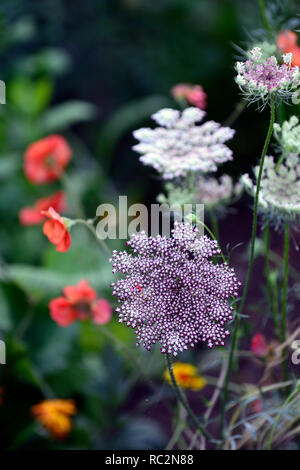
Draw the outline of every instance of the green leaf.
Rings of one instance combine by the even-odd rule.
[[[26,78],[19,78],[12,82],[8,88],[8,92],[9,100],[22,112],[29,115],[37,115],[48,106],[52,96],[53,89],[52,84],[49,80],[43,79],[34,82]]]
[[[82,101],[70,101],[70,102],[61,104],[54,106],[43,114],[39,123],[41,128],[44,133],[48,133],[65,130],[75,123],[86,121],[90,120],[94,118],[96,114],[96,107],[89,103]]]

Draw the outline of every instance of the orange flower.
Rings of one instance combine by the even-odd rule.
[[[77,410],[76,409],[75,402],[72,400],[56,399],[51,399],[43,401],[36,405],[31,408],[31,411],[36,420],[42,424],[51,434],[54,437],[60,439],[64,439],[70,431],[72,426],[71,416],[76,414]]]
[[[288,30],[287,30],[279,34],[277,38],[277,45],[280,50],[284,53],[292,53],[293,55],[292,66],[300,66],[300,48],[298,45],[298,37],[296,33],[292,31]]]
[[[62,217],[55,211],[53,207],[49,207],[49,209],[45,211],[41,211],[41,214],[49,218],[45,223],[43,227],[43,232],[48,238],[50,242],[56,245],[56,250],[60,252],[67,252],[71,244],[71,238],[70,234]]]
[[[64,297],[59,297],[51,300],[49,306],[51,318],[59,325],[65,327],[77,320],[85,320],[89,318],[93,319],[94,323],[101,324],[106,324],[111,319],[112,313],[111,307],[108,301],[104,299],[97,300],[97,292],[90,286],[86,280],[82,280],[75,286],[68,286],[63,289]]]
[[[21,224],[25,226],[33,225],[42,223],[45,219],[45,216],[41,214],[41,211],[47,210],[51,207],[58,212],[62,212],[66,209],[65,196],[64,191],[59,191],[48,197],[42,198],[37,200],[33,207],[24,207],[19,213],[19,219]]]
[[[61,175],[71,159],[72,151],[67,141],[61,135],[51,135],[29,145],[25,153],[24,164],[24,171],[28,179],[32,182],[38,184],[42,184],[56,181]]]
[[[200,390],[205,387],[206,381],[203,377],[199,375],[196,367],[188,363],[176,362],[173,366],[173,372],[177,383],[180,387],[190,389],[194,391]],[[171,378],[168,369],[164,373],[165,380],[170,384],[172,384]]]
[[[207,96],[203,89],[201,85],[183,84],[178,84],[171,89],[171,93],[174,98],[180,101],[180,100],[185,99],[191,104],[201,109],[205,109],[207,105]]]

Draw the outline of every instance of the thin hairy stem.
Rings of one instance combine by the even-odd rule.
[[[275,116],[275,108],[274,99],[272,96],[270,106],[271,110],[269,127],[263,148],[260,160],[259,170],[257,178],[257,183],[254,204],[254,210],[253,219],[251,240],[250,249],[250,255],[247,276],[239,309],[239,312],[242,313],[247,295],[248,291],[253,268],[254,255],[255,247],[255,242],[257,229],[258,207],[259,195],[264,163],[265,158],[272,134]]]
[[[269,220],[264,229],[265,254],[265,274],[267,289],[267,294],[270,307],[272,315],[274,326],[276,334],[278,334],[279,330],[278,308],[276,308],[276,301],[274,301],[274,295],[272,287],[270,280],[270,235]]]
[[[195,426],[205,438],[211,442],[213,442],[214,438],[208,433],[193,412],[190,407],[181,389],[178,385],[175,378],[173,371],[172,359],[169,353],[166,353],[166,361],[172,384],[176,392],[178,399],[181,403],[187,412],[191,420]]]
[[[233,364],[234,354],[238,340],[238,334],[241,315],[243,311],[244,306],[247,295],[253,268],[255,242],[257,227],[258,205],[260,187],[265,157],[271,138],[275,117],[275,109],[274,98],[272,95],[270,105],[270,120],[267,134],[261,156],[260,161],[254,205],[254,210],[251,239],[250,254],[247,276],[240,305],[236,316],[232,339],[231,347],[228,360],[228,364],[222,397],[220,424],[220,439],[223,440],[225,420],[225,411],[228,395],[228,387],[231,371]]]
[[[83,219],[75,219],[72,225],[79,224],[81,224],[85,226],[91,231],[98,242],[109,255],[111,255],[111,251],[107,244],[106,245],[105,241],[98,237],[96,230],[93,224],[94,223],[94,219],[87,220]]]
[[[284,249],[283,272],[282,297],[281,325],[281,342],[284,343],[286,342],[287,322],[287,300],[288,278],[289,251],[290,238],[289,231],[289,223],[286,221],[284,231]],[[282,371],[283,379],[285,382],[288,378],[288,373],[286,357],[286,350],[285,347],[282,351]]]

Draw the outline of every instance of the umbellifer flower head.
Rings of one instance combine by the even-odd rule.
[[[266,218],[278,229],[285,221],[296,222],[300,213],[300,167],[297,155],[289,154],[284,161],[276,170],[276,163],[271,155],[266,157],[262,176],[258,202],[261,214]],[[253,196],[256,191],[256,186],[247,173],[242,176],[241,180],[245,187]],[[257,178],[258,170],[258,166],[254,171]]]
[[[153,120],[161,126],[154,129],[144,128],[134,131],[133,136],[141,142],[132,148],[142,155],[139,160],[144,164],[152,166],[162,175],[164,179],[170,179],[185,176],[190,172],[194,172],[199,171],[204,173],[217,171],[217,165],[232,159],[232,152],[224,143],[233,137],[235,131],[228,127],[221,127],[221,125],[213,121],[208,121],[201,125],[196,125],[197,122],[202,121],[206,113],[204,111],[194,107],[186,108],[181,114],[178,110],[166,108],[159,111],[152,116]]]
[[[291,116],[288,121],[284,121],[281,126],[277,123],[274,124],[274,134],[276,138],[279,143],[282,150],[285,155],[288,153],[300,154],[300,130],[299,119],[295,116]]]
[[[149,351],[156,342],[161,343],[161,352],[175,355],[203,341],[210,347],[222,345],[230,332],[223,327],[227,321],[232,319],[232,307],[227,300],[232,296],[236,296],[239,284],[233,270],[226,264],[214,264],[209,258],[220,253],[217,243],[205,236],[199,237],[199,230],[187,223],[181,224],[176,222],[171,238],[160,237],[149,237],[143,232],[132,237],[128,244],[133,253],[114,251],[112,257],[113,273],[118,271],[124,274],[124,278],[113,284],[113,295],[117,296],[121,305],[116,311],[119,316],[119,320],[136,330],[137,344],[141,344]]]
[[[250,58],[244,62],[236,62],[236,69],[238,74],[235,79],[241,90],[247,99],[251,102],[261,101],[264,107],[271,96],[281,100],[287,101],[298,87],[300,83],[300,78],[299,67],[291,65],[293,59],[292,54],[283,54],[283,62],[280,66],[275,56],[271,56],[262,62],[261,59],[262,55],[260,47],[255,47],[250,53]]]
[[[192,190],[184,186],[177,185],[170,182],[166,183],[167,196],[160,194],[157,199],[160,204],[169,204],[170,207],[181,206],[194,203],[200,204],[204,204],[205,208],[217,210],[222,213],[226,206],[232,204],[241,194],[243,187],[240,182],[235,183],[229,175],[225,174],[218,179],[212,176],[200,175],[196,178],[193,189]]]
[[[197,183],[198,191],[197,198],[197,202],[203,203],[210,208],[220,205],[225,205],[231,203],[234,197],[237,197],[240,193],[242,187],[240,183],[234,183],[232,179],[229,175],[225,174],[218,179],[213,177],[206,178],[203,176],[200,177]]]

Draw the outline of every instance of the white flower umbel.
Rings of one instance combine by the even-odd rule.
[[[218,165],[232,159],[232,152],[224,143],[233,137],[235,131],[228,127],[221,127],[221,125],[213,121],[208,121],[201,125],[196,125],[197,122],[202,121],[206,113],[204,111],[194,107],[186,108],[181,114],[178,110],[165,108],[159,111],[152,116],[155,122],[161,126],[154,129],[144,128],[134,131],[133,136],[141,142],[133,147],[135,151],[141,154],[140,160],[143,164],[151,166],[157,170],[161,174],[164,179],[172,179],[185,176],[191,172],[200,172],[204,173],[216,171]]]
[[[259,196],[259,210],[278,229],[284,221],[296,222],[300,214],[300,164],[297,156],[290,154],[282,164],[276,170],[276,163],[273,157],[269,156],[265,158],[265,163],[263,171]],[[248,174],[242,175],[241,182],[250,194],[254,196],[256,191],[256,184],[251,179]],[[256,178],[258,173],[258,167],[255,167],[254,171]]]
[[[300,129],[299,120],[296,116],[292,116],[288,121],[283,122],[281,127],[278,123],[274,124],[274,134],[282,149],[284,154],[292,153],[300,155]]]

